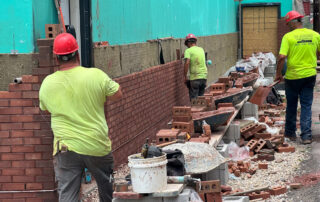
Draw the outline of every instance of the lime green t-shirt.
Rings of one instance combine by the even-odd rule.
[[[207,68],[205,58],[205,54],[203,48],[197,46],[193,46],[185,50],[184,57],[184,58],[189,59],[190,59],[190,65],[189,69],[190,73],[190,80],[202,79],[206,79],[207,77]]]
[[[59,146],[61,150],[61,145],[66,145],[70,151],[85,155],[98,156],[104,156],[111,152],[111,142],[108,136],[108,128],[105,117],[104,108],[104,104],[106,100],[106,96],[111,96],[117,92],[119,88],[119,84],[110,79],[104,72],[96,68],[86,68],[79,66],[72,69],[64,71],[58,71],[46,77],[43,82],[39,91],[40,107],[43,110],[48,110],[51,114],[51,125],[54,135],[53,155],[57,153],[57,141],[59,141]]]
[[[279,54],[287,56],[288,61],[287,62],[287,70],[285,76],[286,79],[291,80],[300,79],[316,75],[317,57],[317,50],[320,50],[320,37],[319,33],[309,29],[304,28],[300,29],[296,29],[284,35],[283,37]]]

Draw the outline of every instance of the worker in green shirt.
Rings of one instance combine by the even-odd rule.
[[[286,18],[287,23],[291,30],[291,32],[285,34],[282,40],[278,61],[275,81],[282,80],[283,78],[281,72],[285,62],[286,57],[287,59],[287,69],[285,75],[285,88],[287,103],[285,129],[285,136],[294,141],[296,140],[296,121],[298,100],[300,100],[301,110],[300,122],[301,132],[301,143],[306,144],[310,144],[312,141],[312,132],[311,128],[312,120],[312,113],[311,109],[313,100],[313,92],[316,80],[317,53],[320,49],[320,34],[310,29],[303,28],[302,21],[303,16],[296,11],[291,11],[287,13]]]
[[[108,128],[105,117],[104,106],[106,99],[111,100],[117,100],[122,97],[122,93],[119,84],[110,79],[107,74],[96,68],[85,68],[81,66],[79,62],[78,45],[75,38],[70,34],[64,33],[57,36],[54,41],[53,51],[57,58],[59,70],[45,78],[42,84],[39,92],[40,108],[51,113],[51,125],[54,135],[53,151],[54,159],[54,168],[56,177],[58,184],[59,202],[78,202],[81,183],[82,174],[85,168],[88,168],[96,180],[98,187],[100,202],[111,202],[113,189],[112,184],[110,180],[113,172],[113,157],[111,151],[111,142],[108,136]]]
[[[193,34],[188,34],[186,37],[185,41],[185,45],[188,47],[185,51],[184,56],[185,61],[184,68],[184,74],[185,82],[188,82],[187,73],[190,72],[190,76],[189,81],[190,79],[189,94],[190,100],[191,100],[198,97],[199,96],[203,96],[205,91],[207,78],[207,69],[205,55],[203,48],[197,46],[196,43],[197,43],[197,39],[195,35]]]

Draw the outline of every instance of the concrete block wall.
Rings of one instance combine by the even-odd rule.
[[[105,109],[106,113],[107,121],[109,128],[109,133],[113,146],[113,154],[117,165],[127,162],[127,156],[136,152],[140,152],[146,138],[154,139],[158,130],[168,128],[167,123],[172,119],[172,107],[176,105],[185,105],[189,104],[187,89],[183,81],[183,67],[181,61],[174,61],[163,65],[156,66],[122,77],[115,79],[121,86],[123,93],[123,99],[115,102],[107,102]]]
[[[144,43],[139,43],[117,46],[95,47],[93,52],[94,60],[94,66],[103,70],[113,78],[124,76],[128,74],[141,71],[151,66],[159,65],[160,63],[159,59],[160,49],[158,42],[148,42]],[[204,48],[204,49],[208,54],[208,59],[212,60],[212,65],[208,66],[208,84],[214,82],[217,78],[225,73],[230,67],[234,65],[237,60],[238,37],[238,33],[232,33],[230,34],[216,35],[201,37],[198,38],[198,45]],[[184,44],[184,39],[170,39],[161,41],[165,63],[176,60],[176,49],[179,49],[182,54],[186,48]]]
[[[0,201],[22,201],[26,202],[37,201],[57,201],[57,196],[55,190],[56,186],[54,176],[52,157],[52,146],[53,136],[50,126],[50,115],[39,111],[38,92],[41,83],[45,75],[54,71],[54,66],[51,49],[53,40],[43,40],[39,45],[40,52],[39,55],[35,55],[34,59],[39,58],[45,58],[49,61],[44,62],[37,68],[33,69],[33,75],[28,75],[22,76],[23,84],[9,84],[9,91],[0,91],[0,192]]]

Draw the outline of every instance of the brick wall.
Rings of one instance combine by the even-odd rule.
[[[41,82],[45,75],[53,72],[54,66],[54,61],[52,57],[52,40],[39,40],[39,54],[35,54],[35,58],[39,58],[39,68],[33,69],[33,75],[28,75],[22,76],[23,84],[9,84],[9,91],[0,91],[0,192],[9,191],[6,193],[0,193],[0,201],[57,201],[56,191],[41,192],[38,190],[54,190],[56,186],[54,180],[54,175],[52,159],[52,146],[53,136],[50,127],[50,118],[49,114],[41,113],[38,106],[38,92]],[[20,193],[10,193],[10,191],[20,191]]]
[[[0,193],[0,201],[57,201],[56,192],[51,191],[43,193],[39,190],[54,190],[56,186],[54,179],[54,175],[52,159],[52,149],[53,135],[50,126],[50,115],[39,110],[38,91],[44,77],[54,71],[55,63],[52,54],[52,40],[38,40],[39,53],[34,56],[39,62],[39,67],[33,70],[33,75],[22,76],[22,84],[9,84],[9,91],[0,91],[0,191],[9,191],[5,193]],[[171,117],[172,106],[188,104],[187,90],[183,82],[183,67],[181,61],[175,61],[164,65],[152,67],[140,72],[115,79],[121,85],[123,93],[123,99],[116,102],[107,102],[105,107],[107,119],[113,144],[113,151],[116,165],[127,162],[127,156],[139,151],[147,136],[154,140],[157,131],[162,128],[168,128],[167,124]],[[9,193],[11,191],[22,191],[19,193]]]
[[[183,67],[181,61],[174,61],[164,65],[152,67],[140,72],[121,77],[115,80],[120,83],[123,93],[123,99],[116,102],[107,102],[105,109],[109,128],[109,132],[113,145],[113,152],[116,165],[127,162],[127,156],[140,151],[143,144],[146,138],[155,139],[156,132],[162,128],[168,128],[167,123],[172,119],[172,107],[175,105],[184,105],[189,104],[187,90],[183,82]]]

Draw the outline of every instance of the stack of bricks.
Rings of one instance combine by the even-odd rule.
[[[238,162],[229,162],[228,164],[228,168],[229,172],[234,174],[236,177],[240,177],[241,175],[241,173],[247,173],[247,177],[249,178],[256,173],[257,168],[252,168],[250,162],[236,161]]]
[[[0,186],[0,201],[58,201],[55,190],[56,186],[54,176],[52,157],[52,148],[53,136],[50,125],[50,115],[40,111],[38,97],[38,93],[42,80],[45,76],[53,71],[55,63],[52,54],[52,49],[53,39],[38,40],[39,51],[39,55],[35,55],[34,59],[39,58],[39,67],[33,70],[34,75],[26,75],[22,76],[22,84],[9,84],[9,91],[1,91],[0,94]],[[47,192],[41,192],[41,190],[50,190]]]
[[[191,101],[191,111],[192,113],[197,112],[210,111],[215,110],[215,104],[214,100],[212,96],[199,96]]]
[[[115,79],[121,86],[123,94],[123,98],[118,101],[107,101],[105,108],[106,116],[109,129],[109,135],[112,141],[113,153],[116,167],[127,162],[128,155],[139,152],[147,137],[148,138],[155,141],[158,130],[168,128],[168,123],[172,117],[172,107],[190,105],[188,97],[188,91],[184,83],[182,61],[178,60],[166,64],[152,67],[140,72],[134,73]]]

